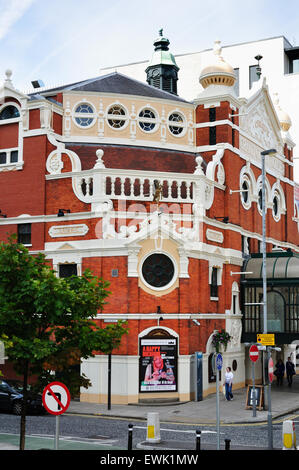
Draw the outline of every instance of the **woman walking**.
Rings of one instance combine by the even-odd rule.
[[[226,369],[225,376],[225,384],[224,382],[225,390],[225,396],[227,401],[229,401],[233,400],[232,388],[233,378],[233,374],[231,371],[231,367],[227,367]]]

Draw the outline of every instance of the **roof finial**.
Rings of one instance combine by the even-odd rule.
[[[162,36],[163,36],[163,29],[162,27],[159,31],[159,35]]]
[[[222,51],[221,42],[220,40],[215,40],[214,42],[214,46],[213,51],[214,49],[214,54],[220,58],[222,58],[221,55]]]
[[[9,69],[8,68],[5,72],[6,79],[5,80],[5,84],[8,85],[12,86],[11,75],[12,77],[12,71]]]

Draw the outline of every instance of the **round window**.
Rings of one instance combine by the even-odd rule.
[[[126,113],[124,109],[119,105],[114,105],[109,108],[108,113],[108,123],[112,128],[117,129],[121,128],[125,125],[126,121]]]
[[[162,288],[168,285],[173,280],[175,271],[175,267],[173,261],[167,256],[158,252],[147,257],[143,263],[142,268],[142,275],[147,284],[155,288]]]
[[[139,114],[139,125],[142,130],[148,132],[153,131],[156,126],[156,122],[155,121],[156,117],[153,111],[149,109],[143,109]]]
[[[170,132],[174,135],[180,135],[184,130],[184,120],[181,114],[177,113],[173,113],[169,116],[168,121],[169,121],[168,124]]]
[[[93,122],[94,120],[94,116],[90,116],[88,115],[93,115],[94,111],[92,107],[87,104],[83,103],[76,107],[75,112],[75,121],[78,125],[82,127],[86,127],[90,126]]]

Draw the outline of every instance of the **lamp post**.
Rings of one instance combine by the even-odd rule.
[[[270,149],[261,152],[262,164],[262,253],[263,259],[262,268],[263,290],[263,333],[267,335],[267,288],[266,265],[266,196],[265,198],[266,192],[265,183],[266,179],[265,170],[265,158],[267,154],[268,156],[277,154],[275,149]],[[272,421],[271,398],[271,385],[269,382],[267,385],[268,409],[268,445],[269,449],[273,449],[273,442]],[[268,363],[271,356],[271,348],[267,347],[267,359]]]

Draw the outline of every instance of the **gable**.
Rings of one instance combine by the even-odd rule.
[[[281,176],[284,176],[284,165],[280,155],[283,159],[283,142],[281,133],[281,129],[277,114],[264,81],[262,88],[249,99],[244,101],[240,111],[240,137],[239,146],[241,153],[246,155],[252,163],[256,163],[259,167],[261,163],[261,151],[274,148],[278,151],[276,156],[272,158],[271,166],[274,172]]]
[[[251,98],[246,104],[246,109],[243,108],[242,112],[245,116],[240,117],[240,128],[259,145],[264,149],[275,148],[279,152],[283,152],[283,144],[281,136],[281,130],[279,120],[268,92],[268,89],[263,87],[260,91]]]

